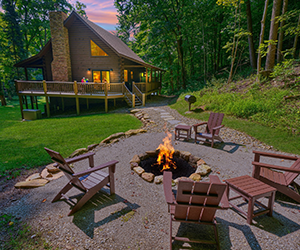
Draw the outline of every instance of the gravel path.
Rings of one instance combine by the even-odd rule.
[[[157,101],[158,97],[143,109],[155,123],[147,127],[148,132],[127,138],[113,144],[96,148],[95,163],[99,164],[114,159],[119,161],[116,172],[116,195],[108,196],[108,190],[104,189],[92,198],[80,211],[69,217],[69,205],[63,201],[51,203],[51,200],[66,182],[65,176],[49,183],[43,187],[31,190],[20,199],[13,202],[11,207],[3,208],[3,212],[9,213],[21,218],[43,235],[52,246],[65,249],[169,249],[169,217],[163,191],[163,186],[146,182],[130,170],[129,162],[133,155],[156,149],[165,136],[164,129],[165,124],[171,132],[176,124],[183,123],[191,125],[200,121],[183,117],[167,106],[165,100]],[[255,218],[253,225],[248,225],[243,217],[230,209],[217,212],[218,231],[222,249],[300,249],[300,205],[282,195],[277,193],[275,203],[273,217],[263,215]],[[174,142],[175,149],[191,152],[194,156],[202,157],[215,173],[220,172],[219,176],[221,180],[243,175],[251,175],[252,169],[251,163],[253,159],[252,148],[258,148],[266,150],[272,148],[242,133],[224,127],[221,136],[225,140],[224,144],[216,143],[216,147],[211,148],[210,144],[204,145],[196,145],[192,142],[178,141]],[[196,237],[213,238],[213,228],[207,227],[181,224],[177,223],[173,228],[173,234],[180,236],[187,233]],[[216,249],[208,245],[193,244],[191,249]],[[75,164],[75,171],[84,170],[88,162]],[[173,249],[181,249],[182,243],[173,244]],[[290,162],[286,161],[281,165],[290,166]],[[74,195],[79,192],[73,189]],[[48,200],[42,203],[43,199]]]

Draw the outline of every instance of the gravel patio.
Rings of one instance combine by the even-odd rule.
[[[112,196],[107,195],[109,191],[104,189],[96,195],[78,212],[68,218],[70,207],[64,200],[54,203],[50,202],[66,182],[65,176],[50,182],[43,187],[33,189],[25,193],[23,197],[12,202],[10,206],[2,208],[2,212],[11,214],[20,218],[28,223],[35,230],[42,233],[43,237],[55,248],[70,249],[169,249],[169,217],[163,191],[163,185],[146,182],[130,169],[129,161],[136,154],[141,154],[146,151],[155,150],[165,136],[163,128],[165,124],[171,132],[176,124],[168,121],[175,120],[191,125],[200,121],[183,117],[167,106],[167,102],[150,103],[143,109],[155,123],[146,128],[148,132],[127,138],[123,138],[118,142],[105,146],[95,147],[95,165],[112,160],[119,161],[116,168],[116,194]],[[278,193],[276,195],[273,217],[263,215],[255,218],[252,225],[246,224],[246,219],[231,209],[218,211],[216,215],[221,249],[300,249],[300,204]],[[202,158],[222,180],[252,173],[253,149],[273,152],[272,147],[264,144],[240,132],[226,128],[221,132],[225,143],[216,143],[215,147],[211,149],[210,144],[198,145],[191,141],[177,141],[173,143],[174,148],[183,151],[187,151]],[[172,231],[179,236],[187,234],[193,237],[201,237],[213,239],[213,229],[208,226],[176,224]],[[190,249],[215,249],[215,246],[192,244]],[[89,163],[85,161],[74,165],[75,171],[84,170]],[[188,245],[177,242],[173,245],[173,249],[180,249]],[[287,167],[291,165],[289,161],[279,162]],[[168,114],[174,119],[163,119]],[[74,195],[78,194],[78,190],[72,190]],[[276,164],[276,160],[268,162]]]

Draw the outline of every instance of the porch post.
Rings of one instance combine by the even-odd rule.
[[[31,96],[30,95],[31,107],[33,110],[34,108],[34,102],[33,98],[35,97]]]
[[[35,96],[36,109],[38,109],[38,103],[37,96]]]
[[[21,115],[22,119],[24,119],[23,110],[23,102],[22,97],[23,96],[19,95],[19,101],[20,105]]]
[[[145,106],[145,104],[146,98],[144,97],[146,97],[144,93],[142,95],[142,105]]]
[[[132,94],[132,108],[136,107],[135,106],[135,94]]]
[[[47,95],[45,96],[46,102],[46,108],[47,116],[49,119],[50,115],[50,110],[48,96]]]
[[[107,93],[108,93],[107,86],[108,88],[107,82],[104,83],[105,91],[105,111],[107,114],[108,110],[108,104]]]
[[[27,96],[25,94],[24,99],[25,97],[25,104],[27,110],[28,108]]]
[[[43,80],[43,87],[45,95],[47,94],[47,85],[45,80]]]
[[[146,68],[146,83],[148,83],[148,68]]]
[[[76,102],[76,111],[78,116],[80,113],[79,99],[77,95],[78,94],[78,90],[77,81],[74,81],[74,90]]]

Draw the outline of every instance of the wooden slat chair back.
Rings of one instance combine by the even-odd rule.
[[[52,160],[56,163],[57,163],[57,167],[62,171],[63,171],[68,180],[72,182],[72,184],[81,190],[86,191],[86,188],[83,186],[78,177],[75,177],[73,176],[74,172],[67,162],[65,160],[60,154],[60,153],[47,148],[45,148],[45,149],[50,156]]]
[[[211,112],[209,118],[208,122],[204,122],[197,124],[193,125],[194,130],[195,134],[195,144],[198,140],[198,138],[203,138],[211,141],[211,146],[212,148],[214,144],[214,140],[218,140],[222,142],[223,142],[223,140],[219,135],[220,129],[225,126],[223,124],[222,126],[223,117],[224,119],[224,114],[222,113],[215,113]],[[198,130],[198,127],[203,125],[206,125],[204,133],[200,133]]]
[[[291,185],[294,181],[299,175],[299,173],[287,172],[284,173],[284,174],[286,182],[287,185]],[[300,158],[289,168],[292,170],[299,170],[300,172]]]
[[[114,160],[95,167],[94,166],[94,161],[93,159],[94,153],[88,153],[72,158],[68,159],[64,159],[60,154],[60,153],[47,148],[44,148],[50,156],[53,161],[57,163],[57,167],[64,172],[69,181],[61,190],[55,197],[52,201],[53,202],[57,201],[63,198],[68,200],[75,204],[69,215],[71,215],[77,211],[90,199],[103,187],[106,185],[110,188],[110,194],[115,194],[115,188],[114,182],[115,165],[119,162]],[[86,170],[76,173],[72,170],[69,164],[80,161],[88,158],[90,168]],[[76,203],[73,202],[70,198],[65,195],[73,186],[85,193],[83,197]],[[106,168],[108,168],[108,172],[101,171]]]
[[[253,151],[254,155],[254,161],[252,162],[253,166],[253,177],[267,184],[276,188],[280,192],[300,203],[300,185],[294,181],[300,174],[300,158],[294,156],[290,156],[265,152]],[[260,156],[283,159],[284,160],[291,160],[295,161],[291,167],[286,167],[274,165],[269,164],[260,162]],[[289,186],[293,186],[294,190]]]
[[[227,209],[229,206],[225,192],[227,185],[221,182],[217,176],[210,176],[210,182],[199,182],[179,180],[176,197],[171,191],[172,173],[164,170],[164,188],[166,200],[169,205],[169,210],[171,218],[170,233],[170,245],[172,250],[172,239],[183,241],[189,241],[189,239],[180,237],[172,237],[172,221],[187,223],[194,223],[210,225],[214,226],[215,236],[215,241],[199,240],[192,242],[211,244],[216,244],[219,249],[219,243],[215,218],[216,209]],[[221,199],[224,203],[224,206],[220,206]]]
[[[213,113],[213,111],[210,115],[208,122],[207,121],[206,133],[211,134],[213,133],[213,128],[221,126],[222,124],[223,119],[224,115],[223,113]],[[220,129],[216,129],[214,134],[216,135],[220,135],[219,134]]]

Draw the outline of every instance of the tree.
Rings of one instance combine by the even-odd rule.
[[[261,51],[263,43],[264,38],[265,24],[267,13],[268,4],[269,0],[265,0],[265,3],[264,10],[261,22],[261,29],[259,41],[258,57],[257,62],[257,72],[258,76],[260,74],[261,64]]]
[[[269,35],[269,41],[274,41],[269,44],[267,57],[266,60],[266,70],[272,70],[275,64],[275,60],[276,44],[278,32],[278,23],[276,20],[280,13],[280,9],[282,0],[273,0],[273,4],[272,13],[270,30]]]
[[[253,36],[252,18],[251,9],[250,0],[247,0],[246,3],[247,22],[247,26],[249,34],[248,37],[249,51],[251,67],[254,69],[256,69],[256,59],[254,47]]]
[[[285,24],[285,19],[283,19],[280,23],[280,28],[278,40],[277,55],[277,62],[281,62],[283,59],[282,52],[283,42],[284,32],[283,28]],[[284,0],[282,10],[282,15],[286,15],[285,14],[287,10],[288,4],[288,0]]]

